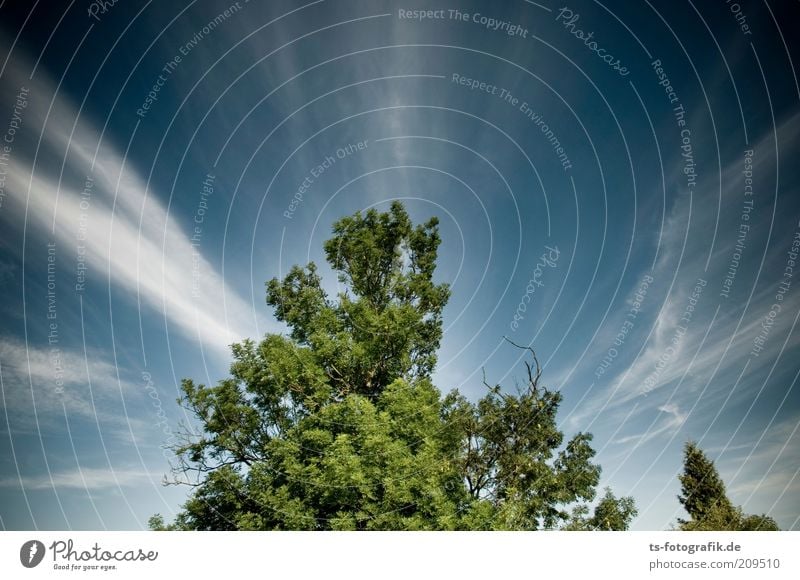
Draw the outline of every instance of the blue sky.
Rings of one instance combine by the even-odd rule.
[[[338,286],[320,251],[333,221],[346,214],[403,200],[415,222],[438,215],[442,239],[437,277],[453,286],[435,380],[440,389],[458,388],[472,399],[482,395],[481,374],[510,388],[523,371],[521,354],[502,338],[535,347],[548,385],[564,392],[560,421],[565,432],[591,431],[603,471],[602,484],[635,498],[640,511],[632,529],[666,529],[683,513],[676,499],[683,443],[693,438],[715,459],[732,498],[749,512],[768,513],[785,529],[800,527],[799,282],[792,244],[800,235],[797,167],[800,100],[790,5],[731,3],[465,2],[446,4],[375,1],[145,3],[124,0],[102,10],[90,2],[64,3],[62,10],[19,2],[0,3],[0,292],[0,407],[0,524],[7,529],[140,529],[155,511],[171,518],[186,496],[187,488],[161,485],[171,457],[162,447],[189,418],[176,403],[181,377],[211,384],[227,375],[230,342],[284,330],[264,302],[264,282],[307,260],[319,264],[330,293]],[[421,21],[412,10],[431,10]]]

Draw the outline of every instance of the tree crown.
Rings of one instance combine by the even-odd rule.
[[[325,255],[344,288],[333,299],[325,294],[315,264],[292,268],[284,279],[267,282],[267,301],[290,330],[289,336],[270,334],[258,343],[248,339],[234,345],[230,376],[214,386],[199,385],[185,378],[180,401],[199,421],[199,435],[189,430],[176,452],[181,461],[176,472],[195,488],[175,523],[167,526],[159,516],[150,521],[158,529],[532,529],[556,528],[569,520],[568,506],[593,500],[600,475],[589,433],[578,433],[565,443],[555,419],[562,395],[540,384],[541,369],[532,348],[525,386],[513,394],[483,381],[489,392],[474,404],[455,390],[443,397],[430,380],[442,331],[442,312],[449,296],[449,286],[432,281],[440,239],[436,218],[414,228],[402,204],[394,203],[386,214],[372,210],[343,218],[333,225],[333,237],[325,243]],[[615,498],[609,492],[600,502],[588,527],[623,530],[635,514],[632,498]],[[574,529],[587,529],[577,518]]]
[[[684,448],[684,471],[679,477],[681,485],[681,494],[677,497],[690,516],[690,520],[678,519],[679,528],[688,531],[773,531],[779,529],[774,519],[766,515],[744,515],[742,508],[733,504],[726,494],[725,485],[714,464],[698,446],[694,441],[688,441]]]

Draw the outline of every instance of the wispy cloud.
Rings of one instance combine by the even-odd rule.
[[[613,441],[617,444],[623,444],[634,443],[638,446],[664,433],[673,433],[683,425],[689,415],[680,409],[677,404],[672,403],[663,405],[658,408],[659,413],[659,417],[647,431],[624,436]]]
[[[706,271],[710,234],[717,222],[724,223],[737,220],[742,206],[741,160],[735,160],[722,171],[722,212],[718,218],[714,211],[700,211],[687,203],[677,203],[672,209],[663,238],[664,251],[654,270],[654,279],[665,282],[674,279],[672,290],[659,307],[658,316],[652,319],[647,340],[629,366],[619,365],[615,375],[608,374],[610,383],[590,396],[570,418],[572,425],[582,425],[601,414],[624,415],[634,400],[639,406],[637,412],[653,411],[666,404],[688,408],[697,400],[699,390],[708,385],[707,396],[716,394],[719,377],[740,372],[774,300],[778,277],[770,277],[768,265],[771,258],[778,262],[785,261],[785,250],[793,232],[773,232],[770,239],[753,243],[748,250],[757,264],[765,242],[770,246],[757,290],[752,293],[744,315],[719,298],[719,283],[724,277],[737,239],[729,235],[719,236]],[[783,314],[775,319],[765,350],[748,362],[747,374],[773,363],[784,349],[791,349],[800,345],[800,334],[789,332],[795,322],[794,315],[800,307],[800,293],[787,294],[782,310]],[[753,172],[767,184],[775,163],[773,136],[768,134],[752,147],[757,151]],[[749,222],[752,239],[759,232],[768,232],[772,218],[768,207]],[[779,142],[791,142],[781,137],[795,133],[800,127],[800,115],[794,115],[777,128]],[[705,282],[689,321],[681,320],[689,305],[699,279]],[[677,260],[686,238],[686,249],[679,266]],[[682,380],[680,392],[670,389]],[[741,285],[755,281],[736,280]],[[666,430],[653,426],[660,434]],[[743,269],[739,274],[740,278],[746,275]],[[642,434],[650,439],[653,433]]]
[[[0,488],[23,488],[28,491],[54,489],[65,490],[69,489],[90,490],[115,489],[122,487],[132,487],[161,479],[162,474],[132,469],[122,469],[114,470],[102,468],[81,468],[70,471],[57,472],[33,476],[9,477],[0,480]]]
[[[130,440],[133,432],[141,444],[149,433],[155,433],[154,422],[132,414],[125,416],[123,412],[123,399],[130,407],[129,412],[139,408],[140,403],[147,402],[147,394],[144,388],[118,377],[116,368],[97,352],[84,353],[63,348],[53,351],[46,347],[35,347],[7,337],[0,339],[0,372],[2,376],[2,397],[0,405],[8,415],[11,431],[16,434],[41,429],[63,430],[65,419],[76,425],[97,424],[103,435]],[[56,369],[61,386],[56,387]]]
[[[741,495],[751,494],[767,486],[775,486],[779,493],[787,486],[800,490],[797,474],[800,469],[800,416],[792,414],[758,435],[758,444],[747,447],[728,447],[721,459],[732,479],[731,492]]]
[[[86,223],[85,245],[89,261],[89,282],[97,288],[108,283],[143,306],[162,313],[169,327],[202,342],[205,348],[227,359],[229,343],[254,334],[257,321],[266,327],[270,324],[258,319],[256,309],[219,275],[213,264],[193,245],[187,228],[182,227],[124,154],[117,151],[107,138],[98,146],[99,131],[61,93],[56,96],[51,111],[48,101],[55,94],[55,87],[39,72],[34,82],[26,78],[17,61],[11,66],[9,87],[24,83],[33,88],[24,123],[41,132],[40,161],[32,168],[32,157],[20,149],[12,157],[6,182],[7,204],[3,211],[13,211],[17,219],[26,219],[43,238],[52,237],[65,248],[64,254],[71,256],[76,253],[79,224]],[[81,194],[87,177],[93,182],[89,204],[81,207]],[[53,157],[64,164],[63,173],[58,163],[40,162]]]

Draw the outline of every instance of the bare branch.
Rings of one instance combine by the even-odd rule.
[[[485,387],[491,391],[493,391],[495,387],[493,387],[487,383],[486,378],[485,368],[482,368],[482,381]]]
[[[531,353],[535,366],[535,372],[532,367],[526,360],[525,362],[529,383],[532,391],[536,391],[542,372],[541,367],[535,352],[530,346],[524,346],[517,344],[506,336],[503,338],[512,345],[523,350],[527,350]]]

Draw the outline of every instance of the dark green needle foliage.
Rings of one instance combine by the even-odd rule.
[[[714,464],[696,444],[690,441],[686,443],[684,450],[684,471],[679,477],[681,485],[681,494],[678,499],[690,516],[690,520],[678,519],[679,529],[689,531],[774,531],[779,529],[774,519],[766,515],[747,515],[743,513],[742,508],[734,505],[727,496],[725,486]]]
[[[574,529],[625,529],[636,512],[631,498],[616,499],[610,492],[599,502],[592,520],[581,528],[569,510],[587,513],[600,477],[600,467],[592,463],[591,434],[579,433],[566,442],[555,421],[562,394],[540,386],[541,369],[532,350],[525,386],[512,393],[486,383],[487,394],[475,404],[454,391],[445,396],[430,382],[442,333],[442,311],[449,297],[449,287],[433,280],[440,237],[436,218],[415,227],[401,204],[394,202],[386,214],[371,210],[338,220],[324,248],[328,263],[338,273],[341,291],[333,298],[325,294],[315,265],[295,266],[284,279],[267,282],[267,302],[290,330],[288,336],[268,335],[259,343],[247,339],[234,346],[230,377],[210,387],[184,379],[182,403],[196,419],[196,430],[186,429],[184,442],[176,448],[178,479],[194,488],[174,523],[168,524],[158,515],[149,520],[152,529],[239,530],[439,530],[484,529],[528,530],[570,527]]]

